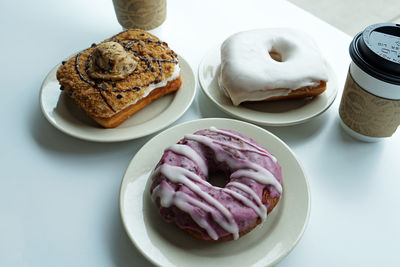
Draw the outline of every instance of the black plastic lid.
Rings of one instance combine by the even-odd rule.
[[[362,32],[356,35],[350,45],[349,49],[350,55],[355,64],[368,74],[380,80],[390,83],[400,85],[400,24],[384,23],[375,24],[368,27]]]

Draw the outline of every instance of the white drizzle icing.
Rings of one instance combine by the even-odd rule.
[[[214,211],[210,207],[199,201],[190,197],[185,194],[181,192],[175,192],[172,188],[168,188],[165,184],[161,185],[161,184],[154,188],[152,196],[153,201],[159,197],[161,202],[162,206],[167,208],[173,205],[177,206],[181,210],[189,214],[194,221],[201,227],[206,230],[208,234],[212,239],[217,240],[218,236],[214,229],[213,229],[205,219],[198,216],[193,212],[189,204],[200,208],[207,212],[211,213]]]
[[[232,173],[230,177],[231,179],[245,177],[252,179],[262,184],[266,184],[267,185],[269,184],[274,186],[276,190],[280,193],[282,193],[282,187],[281,185],[273,175],[273,174],[264,168],[256,164],[249,162],[248,161],[247,166],[251,169],[239,169]]]
[[[242,202],[245,205],[253,209],[264,222],[266,218],[266,213],[264,209],[264,211],[258,206],[254,204],[251,200],[236,192],[230,189],[225,188],[222,190],[230,194],[235,198]]]
[[[174,144],[166,149],[167,150],[173,151],[174,153],[182,155],[190,159],[194,162],[198,164],[202,172],[206,175],[208,174],[208,167],[207,167],[205,162],[194,149],[187,145],[178,144]]]
[[[264,156],[269,157],[269,155],[267,154],[254,149],[245,148],[232,145],[229,144],[225,142],[226,143],[217,140],[213,140],[212,142],[219,145],[236,150],[241,151],[249,152],[253,152]]]
[[[174,183],[179,183],[184,185],[198,196],[206,202],[202,202],[180,191],[175,192],[173,188],[166,183],[162,183],[158,185],[153,189],[152,200],[159,198],[161,207],[169,207],[174,205],[183,211],[189,214],[194,221],[207,232],[212,239],[217,240],[218,236],[216,232],[205,219],[200,217],[193,211],[193,207],[199,208],[206,212],[211,214],[213,220],[225,230],[233,235],[234,239],[239,238],[239,228],[233,217],[232,213],[218,201],[200,188],[196,183],[211,187],[213,186],[196,174],[180,166],[174,166],[164,163],[153,172],[152,176],[162,174],[169,180]],[[281,185],[271,172],[259,165],[225,156],[226,151],[217,149],[217,145],[225,146],[233,148],[252,152],[264,155],[270,157],[275,163],[277,159],[261,147],[252,144],[243,138],[230,132],[219,130],[212,126],[210,130],[242,141],[255,149],[245,148],[239,148],[213,139],[207,136],[191,134],[185,135],[185,138],[191,140],[198,142],[214,150],[217,161],[226,163],[230,168],[234,170],[230,178],[232,179],[244,177],[252,179],[262,184],[274,186],[281,194],[282,190]],[[252,200],[233,190],[228,188],[220,189],[235,198],[253,210],[264,222],[267,216],[267,209],[262,203],[261,199],[251,188],[244,184],[233,181],[227,185],[235,187],[250,196]],[[198,164],[203,173],[207,175],[208,169],[204,161],[197,152],[188,145],[175,144],[166,149],[184,156]]]
[[[264,220],[265,222],[267,211],[266,207],[264,206],[261,200],[258,196],[251,188],[244,184],[236,182],[230,182],[229,185],[232,186],[233,186],[241,190],[251,196],[252,198],[257,204],[261,211],[262,216],[260,216],[263,222]]]
[[[232,213],[219,202],[212,197],[206,192],[202,191],[200,187],[189,179],[188,178],[198,181],[202,181],[202,179],[194,173],[187,170],[179,166],[175,166],[164,164],[159,167],[159,170],[166,178],[175,183],[179,183],[183,184],[202,198],[218,210],[225,220],[217,217],[215,213],[211,213],[215,221],[225,230],[230,233],[232,233],[236,240],[239,236],[239,230],[237,225],[233,218]]]
[[[225,161],[231,169],[239,169],[232,173],[230,177],[231,178],[250,177],[260,183],[268,185],[269,184],[273,185],[277,190],[277,191],[281,193],[282,189],[281,185],[271,172],[255,163],[247,162],[239,162],[239,161],[229,157],[225,157],[223,153],[215,153],[217,161],[221,162]],[[196,141],[208,147],[213,148],[213,139],[206,136],[201,135],[187,134],[185,138]]]
[[[254,147],[258,150],[262,152],[266,152],[267,151],[263,148],[257,145],[252,143],[240,136],[227,131],[222,130],[215,128],[217,127],[212,126],[208,128],[210,129],[209,130],[223,135],[228,136],[233,138],[238,139],[247,144],[250,146]]]
[[[250,146],[251,146],[255,148],[259,151],[258,153],[268,157],[272,159],[276,164],[277,160],[273,155],[269,153],[263,148],[255,144],[251,143],[247,140],[243,138],[242,137],[231,133],[227,131],[217,129],[216,127],[212,126],[208,129],[211,131],[216,132],[220,134],[234,138],[239,140],[245,143]],[[236,148],[239,149],[241,148]],[[247,150],[250,151],[252,150]]]

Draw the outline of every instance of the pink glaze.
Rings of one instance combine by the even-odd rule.
[[[280,197],[282,190],[281,184],[282,182],[281,169],[275,157],[253,140],[239,133],[229,130],[221,130],[211,127],[210,129],[206,129],[187,135],[176,144],[166,149],[161,159],[153,172],[150,192],[160,211],[162,218],[168,222],[172,222],[182,229],[188,229],[200,233],[204,239],[215,240],[232,234],[235,240],[239,237],[239,233],[254,225],[257,219],[265,220],[270,203],[263,204],[261,199],[264,189],[268,190],[272,197]],[[216,172],[222,172],[226,175],[228,182],[224,188],[216,187],[207,182],[207,176]]]

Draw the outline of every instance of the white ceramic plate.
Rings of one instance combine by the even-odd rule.
[[[328,63],[326,63],[329,79],[326,91],[317,97],[305,99],[297,99],[267,102],[261,102],[245,103],[238,106],[234,106],[231,101],[220,88],[218,81],[220,70],[220,49],[214,49],[207,53],[200,64],[198,74],[201,87],[203,91],[208,97],[213,102],[223,111],[234,117],[260,125],[271,126],[284,126],[293,125],[305,122],[322,113],[328,109],[335,99],[338,89],[336,77],[334,72]]]
[[[241,121],[229,119],[215,119],[211,118],[192,121],[175,126],[160,133],[145,144],[135,155],[126,171],[121,185],[120,198],[120,210],[123,223],[130,238],[138,249],[148,260],[157,265],[162,266],[265,266],[276,264],[292,250],[302,235],[308,220],[310,207],[309,189],[305,174],[295,155],[285,143],[269,132],[257,126]],[[176,227],[163,221],[156,206],[151,200],[149,190],[150,183],[148,179],[151,172],[161,157],[165,148],[175,143],[185,135],[212,126],[222,129],[231,129],[242,133],[254,139],[276,156],[283,171],[283,196],[278,204],[268,217],[266,222],[236,241],[212,243],[197,240],[187,235]]]
[[[81,139],[100,142],[111,142],[129,140],[148,135],[162,129],[177,120],[188,108],[191,104],[195,96],[196,84],[195,77],[189,64],[181,57],[179,57],[183,84],[177,92],[165,96],[153,102],[132,116],[118,127],[110,129],[105,129],[99,126],[91,119],[87,116],[83,110],[79,107],[67,96],[60,91],[58,82],[56,78],[56,72],[59,66],[54,67],[49,73],[43,82],[40,95],[40,103],[43,114],[50,123],[58,129],[67,134]]]

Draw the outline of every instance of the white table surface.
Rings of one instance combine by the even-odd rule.
[[[112,1],[102,0],[38,1],[1,1],[0,6],[0,69],[2,84],[1,112],[3,121],[0,132],[0,167],[0,266],[146,266],[150,265],[133,246],[122,227],[118,204],[120,183],[125,170],[136,151],[154,135],[126,142],[114,143],[96,143],[79,140],[62,133],[49,124],[41,113],[39,105],[39,92],[41,83],[48,71],[66,57],[121,30],[114,13]],[[348,46],[352,38],[286,1],[222,1],[204,0],[200,1],[168,0],[168,17],[157,34],[190,63],[195,73],[204,54],[234,32],[255,28],[289,26],[303,29],[313,36],[336,73],[339,85],[339,94],[331,108],[322,115],[302,125],[287,127],[264,127],[284,140],[294,150],[304,167],[309,179],[312,203],[309,223],[302,239],[291,253],[278,266],[394,266],[400,263],[399,245],[400,233],[400,166],[399,161],[400,133],[380,143],[361,143],[346,135],[338,125],[338,106],[349,63]],[[191,107],[175,124],[203,117],[229,117],[217,109],[205,96],[197,85],[197,95]]]

